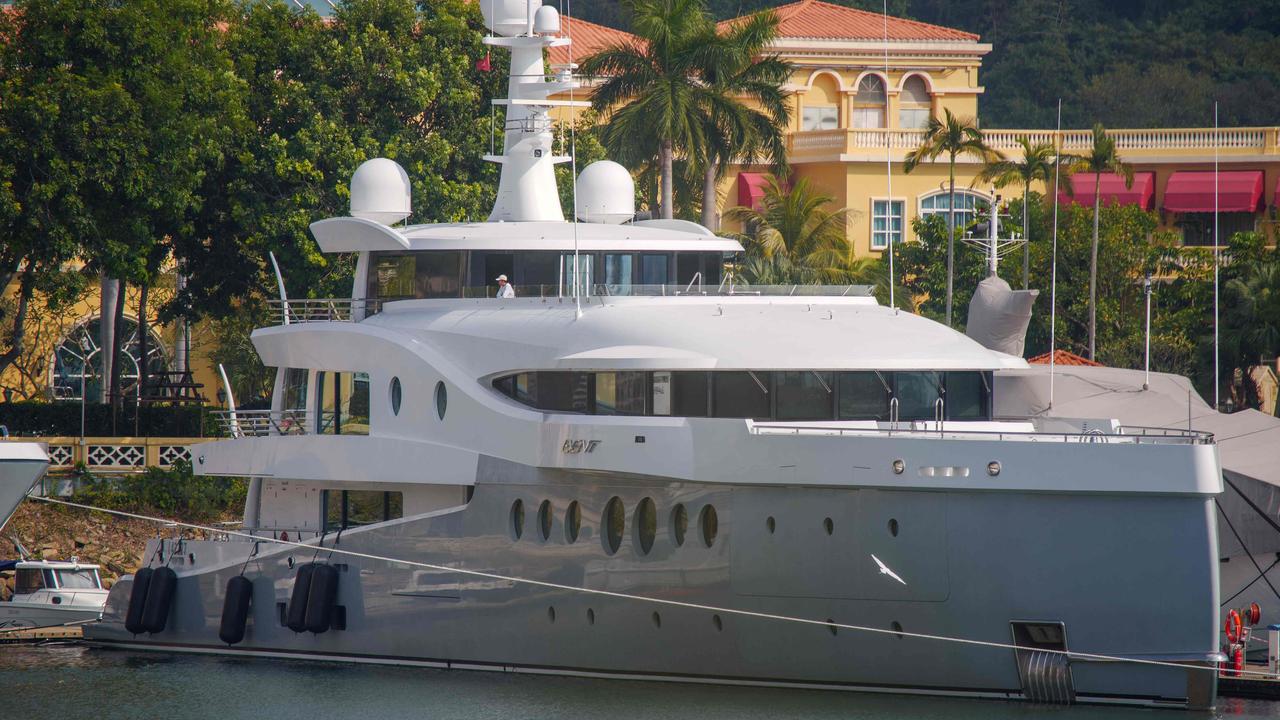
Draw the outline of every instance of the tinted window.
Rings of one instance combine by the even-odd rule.
[[[828,372],[798,371],[774,372],[776,380],[776,415],[778,420],[824,420],[833,418],[834,395],[832,373]]]
[[[899,403],[899,419],[903,421],[916,420],[933,420],[936,416],[936,403],[940,396],[939,385],[939,374],[935,372],[899,372],[895,374],[896,393]]]
[[[770,399],[768,391],[770,379],[770,372],[718,372],[714,374],[713,412],[715,417],[766,419],[770,417]]]
[[[668,280],[668,257],[664,255],[641,255],[641,284],[650,285],[666,285]]]
[[[890,394],[880,376],[873,372],[844,372],[838,374],[839,394],[838,418],[842,420],[866,420],[887,421],[889,417],[889,404]]]
[[[536,390],[534,394],[535,406],[540,409],[561,412],[573,412],[584,413],[589,411],[590,391],[589,392],[590,377],[589,373],[569,372],[538,373]]]
[[[646,497],[641,500],[636,509],[635,514],[636,531],[639,549],[641,554],[648,554],[652,548],[656,534],[656,508],[654,502],[651,498]]]
[[[607,415],[645,415],[647,390],[646,372],[627,372],[609,373],[595,374],[595,413]]]
[[[604,284],[609,287],[611,292],[616,292],[623,288],[628,287],[632,284],[632,264],[633,256],[625,255],[605,254],[604,259]]]
[[[526,286],[524,291],[526,295],[532,294],[532,287],[540,285],[552,286],[549,291],[554,295],[554,287],[559,279],[559,254],[552,252],[530,252],[517,254],[517,277],[522,278],[522,283]]]
[[[988,417],[987,404],[988,393],[983,372],[947,372],[946,377],[946,386],[945,405],[947,419],[976,419]]]
[[[603,536],[608,554],[616,553],[620,546],[622,540],[625,524],[625,511],[622,501],[617,497],[612,497],[607,504],[602,518]]]
[[[693,281],[695,277],[701,270],[701,256],[693,253],[679,253],[676,257],[677,276],[676,280],[678,284],[685,285]],[[702,279],[704,286],[706,283],[705,275]]]
[[[672,372],[671,377],[671,390],[670,411],[672,415],[683,417],[706,417],[708,413],[708,382],[709,374],[705,372]]]
[[[42,574],[40,569],[17,569],[15,581],[15,594],[30,594],[45,587]]]

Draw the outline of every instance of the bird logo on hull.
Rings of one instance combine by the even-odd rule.
[[[889,576],[889,577],[905,586],[906,582],[892,570],[888,567],[875,555],[871,553],[871,557],[878,567],[880,574]]]

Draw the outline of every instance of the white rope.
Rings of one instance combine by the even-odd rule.
[[[110,514],[170,526],[189,528],[224,535],[242,537],[255,542],[265,542],[314,551],[322,549],[329,553],[471,576],[612,598],[740,616],[840,629],[1006,650],[1027,650],[1065,656],[1069,659],[1126,663],[1186,670],[1217,671],[1214,665],[1181,663],[1084,652],[1030,648],[1013,644],[841,623],[673,600],[563,584],[458,567],[414,561],[307,543],[260,537],[245,532],[222,529],[117,510],[113,510],[46,497],[30,496],[32,500]],[[1241,670],[1238,674],[1275,677],[1266,672]]]

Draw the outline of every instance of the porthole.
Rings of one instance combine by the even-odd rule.
[[[703,509],[700,515],[700,527],[703,541],[707,548],[713,547],[718,531],[718,518],[715,508],[711,505],[706,505]]]
[[[595,614],[593,609],[588,608],[586,613],[588,624],[592,626],[595,624]]]
[[[647,555],[653,547],[656,534],[656,508],[654,502],[651,498],[645,497],[638,503],[635,513],[635,522],[638,545],[641,555]]]
[[[553,519],[552,512],[552,506],[549,500],[545,500],[539,505],[538,518],[538,525],[540,536],[543,541],[548,541],[552,530]]]
[[[826,620],[828,630],[832,636],[836,636],[838,633],[838,629],[834,623],[834,621],[831,617]]]
[[[524,509],[522,499],[518,499],[513,502],[511,510],[511,522],[514,538],[518,540],[522,537],[524,526]]]
[[[441,381],[438,381],[435,386],[434,397],[437,414],[440,420],[444,419],[447,407],[447,392],[445,384]]]
[[[723,622],[721,618],[718,614],[712,615],[712,621],[715,628],[718,632],[723,631]]]
[[[401,384],[398,377],[393,377],[390,383],[389,394],[390,403],[393,415],[398,415],[401,406],[402,396]]]
[[[776,527],[776,522],[773,516],[769,516],[766,520],[766,525],[767,529],[770,534],[774,534]]]
[[[890,624],[892,629],[897,635],[898,639],[901,639],[905,636],[901,634],[903,629],[902,625],[898,621],[894,621]]]
[[[622,501],[616,496],[610,499],[606,505],[602,518],[603,538],[607,552],[612,555],[618,551],[623,537],[625,522],[625,511]]]
[[[896,537],[899,531],[899,524],[897,520],[892,517],[888,522],[888,529],[891,536]]]
[[[576,542],[580,534],[582,513],[580,505],[578,501],[571,501],[567,509],[565,516],[565,532],[567,542],[571,543]]]
[[[824,518],[823,524],[825,531],[827,535],[832,535],[834,531],[834,525],[833,521],[830,517]]]
[[[653,612],[651,617],[652,621],[656,628],[661,628],[662,621],[659,612]]]
[[[550,623],[554,624],[556,620],[556,611],[554,606],[548,606],[548,619]]]
[[[672,510],[671,519],[671,528],[674,542],[677,547],[682,546],[684,542],[687,531],[688,523],[688,516],[686,508],[683,504],[676,504]]]

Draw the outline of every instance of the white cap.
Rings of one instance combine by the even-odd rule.
[[[495,278],[496,281],[508,281],[508,277],[504,274],[502,274]]]

